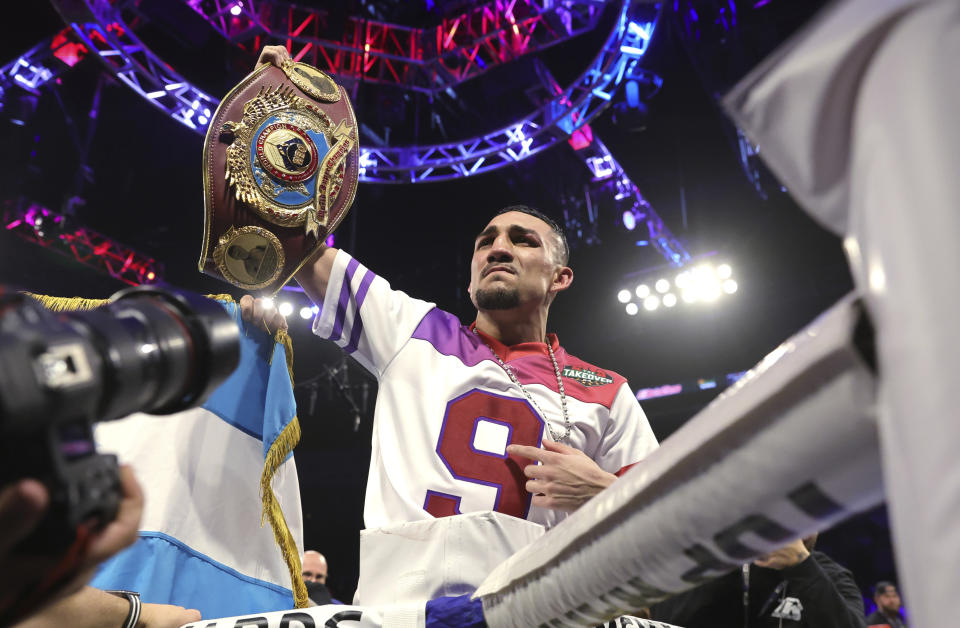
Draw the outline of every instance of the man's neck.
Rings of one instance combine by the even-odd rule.
[[[499,310],[495,311],[478,311],[476,326],[479,331],[499,341],[505,345],[510,346],[526,342],[545,342],[546,336],[546,312],[532,316],[526,313],[521,313],[510,310]]]

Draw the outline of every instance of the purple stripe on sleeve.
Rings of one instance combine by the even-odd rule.
[[[357,310],[359,310],[362,306],[371,283],[376,276],[373,272],[368,269],[362,279],[358,290],[356,296]]]
[[[356,296],[356,312],[349,342],[344,348],[345,353],[351,354],[356,351],[363,328],[363,322],[360,309],[370,284],[375,276],[373,272],[366,270],[366,273],[361,281],[360,287]]]
[[[464,327],[455,316],[438,308],[434,308],[427,313],[421,321],[411,337],[429,342],[435,350],[444,355],[458,357],[466,366],[473,366],[484,360],[493,359],[490,351],[477,336]]]
[[[332,331],[328,339],[336,341],[341,338],[343,325],[345,319],[346,311],[350,298],[350,293],[352,280],[359,263],[356,259],[351,258],[347,266],[342,283],[342,287],[336,312]]]

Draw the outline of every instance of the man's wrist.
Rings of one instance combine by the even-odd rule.
[[[108,590],[106,592],[118,597],[125,599],[129,605],[126,616],[122,623],[120,624],[120,628],[135,628],[139,622],[142,609],[142,604],[138,592],[123,590]]]

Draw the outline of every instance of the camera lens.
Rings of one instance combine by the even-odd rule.
[[[173,413],[198,405],[232,373],[239,360],[238,325],[222,305],[205,297],[188,293],[162,291],[152,287],[140,287],[116,293],[106,307],[69,316],[98,349],[103,384],[98,420],[115,419],[137,411],[159,414]]]

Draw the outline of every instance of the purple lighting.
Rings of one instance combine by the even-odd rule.
[[[241,14],[242,10],[242,3],[235,3],[230,9],[230,11],[231,15],[235,16],[239,16]]]

